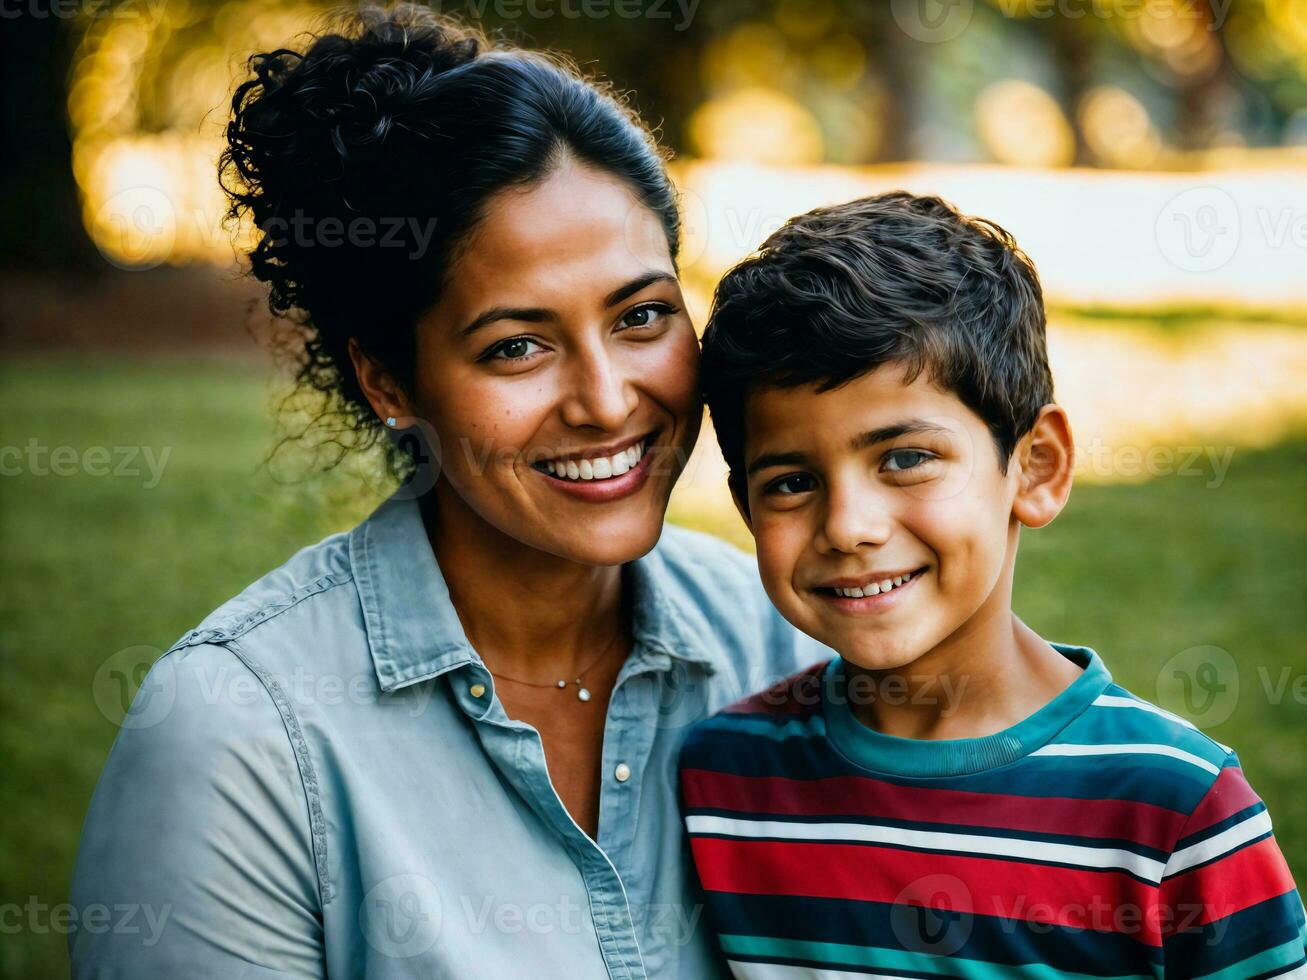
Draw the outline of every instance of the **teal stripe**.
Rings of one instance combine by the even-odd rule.
[[[767,937],[724,934],[718,937],[725,953],[769,959],[789,959],[813,961],[831,967],[852,966],[885,970],[908,971],[943,977],[960,977],[969,980],[1012,980],[1017,977],[1026,980],[1154,980],[1153,976],[1140,974],[1111,977],[1064,972],[1039,964],[998,964],[956,956],[946,956],[880,948],[801,940],[790,940]]]
[[[1256,976],[1277,969],[1282,970],[1302,964],[1304,960],[1304,947],[1303,938],[1298,938],[1267,950],[1213,973],[1196,976],[1194,980],[1242,980],[1247,977]]]
[[[780,724],[747,715],[724,714],[713,717],[700,724],[700,731],[717,729],[730,734],[737,734],[743,732],[769,738],[779,741],[790,737],[824,737],[826,733],[824,720],[820,714],[812,714],[807,720],[796,719]]]

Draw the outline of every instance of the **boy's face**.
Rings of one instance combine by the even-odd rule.
[[[903,668],[969,625],[1010,613],[1011,572],[1019,527],[1012,510],[1020,479],[1015,466],[1002,473],[994,442],[983,420],[951,393],[940,390],[923,374],[908,384],[901,366],[889,363],[838,388],[818,394],[815,386],[760,390],[749,397],[746,416],[745,451],[750,525],[756,539],[761,577],[771,599],[788,621],[868,671]],[[840,595],[842,588],[861,588],[863,597]]]

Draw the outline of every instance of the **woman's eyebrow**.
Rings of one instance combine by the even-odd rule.
[[[651,270],[631,280],[608,294],[604,300],[604,308],[610,308],[655,283],[667,281],[675,282],[677,278],[674,274],[661,270]]]
[[[460,336],[466,337],[485,326],[501,320],[509,320],[531,322],[544,322],[556,318],[556,314],[550,310],[542,308],[520,308],[494,307],[480,314],[461,330]]]
[[[460,337],[466,337],[492,323],[503,320],[510,320],[526,322],[544,322],[558,318],[554,311],[544,308],[493,307],[481,313],[460,330]],[[677,278],[674,274],[660,270],[652,270],[631,280],[609,293],[604,299],[604,308],[610,308],[655,283],[667,281],[675,282]]]

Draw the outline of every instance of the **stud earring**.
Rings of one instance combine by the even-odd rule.
[[[397,420],[394,416],[391,416],[386,418],[386,425],[392,428],[396,426]]]

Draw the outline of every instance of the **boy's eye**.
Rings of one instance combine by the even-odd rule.
[[[524,360],[530,355],[532,346],[539,347],[537,342],[528,337],[513,337],[500,342],[487,350],[481,358],[483,360]]]
[[[900,472],[912,469],[935,458],[932,454],[923,451],[910,449],[893,450],[885,456],[881,467],[883,471],[894,472]]]
[[[800,494],[813,490],[813,482],[811,477],[805,474],[791,474],[780,478],[767,486],[764,490],[764,494],[775,493],[783,496]]]
[[[624,314],[619,322],[623,326],[629,328],[644,328],[654,325],[659,318],[675,313],[675,308],[663,303],[649,303],[636,307]]]

